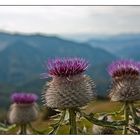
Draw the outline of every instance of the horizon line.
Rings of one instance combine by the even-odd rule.
[[[60,36],[67,35],[65,36],[74,35],[90,35],[105,36],[103,35],[111,36],[126,35],[131,35],[129,34],[134,35],[140,34],[140,32],[127,32],[115,33],[111,34],[103,33],[64,33],[60,34],[56,33],[48,33],[36,31],[34,32],[26,32],[22,31],[24,32],[20,31],[13,31],[0,29],[0,33],[4,33],[14,35],[18,34],[25,35],[37,35],[52,36]]]

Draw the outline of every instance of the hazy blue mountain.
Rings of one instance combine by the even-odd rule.
[[[93,38],[87,41],[87,43],[88,43],[94,47],[95,47],[95,46],[106,50],[114,54],[119,56],[120,54],[118,53],[124,54],[124,58],[125,57],[125,53],[127,50],[128,49],[133,47],[134,50],[138,49],[139,51],[140,49],[140,34],[121,34],[123,35],[109,36],[102,38]],[[135,56],[131,55],[132,58]]]
[[[132,59],[140,61],[140,45],[134,45],[133,46],[129,46],[126,48],[124,48],[120,49],[117,53],[119,54],[117,55],[121,57],[119,58],[126,58],[124,59],[128,58],[126,59]]]
[[[24,42],[20,41],[16,41],[18,42],[12,43],[13,44],[7,46],[7,48],[2,51],[1,50],[0,57],[0,65],[2,66],[0,72],[0,81],[7,83],[11,83],[13,84],[20,85],[28,81],[29,79],[34,77],[38,75],[36,74],[39,73],[41,69],[42,69],[41,64],[43,65],[43,61],[42,56],[40,52],[40,51],[33,47],[29,45]]]

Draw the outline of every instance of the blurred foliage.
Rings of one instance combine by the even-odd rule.
[[[44,108],[40,108],[40,112],[39,117],[36,121],[32,123],[32,126],[34,130],[31,129],[31,127],[28,127],[28,130],[34,134],[49,134],[50,131],[52,131],[52,129],[51,125],[57,122],[58,120],[58,114],[53,110],[48,110],[51,112],[47,112],[47,111],[47,109],[43,107]],[[108,113],[121,110],[122,104],[117,102],[112,102],[105,100],[97,100],[99,101],[94,101],[87,105],[87,106],[81,109],[87,114],[93,113],[97,113],[96,116],[97,117],[98,117],[98,113],[108,112]],[[93,134],[92,131],[92,126],[94,125],[87,120],[83,118],[79,118],[78,116],[77,120],[77,124],[79,133],[77,134],[86,134],[90,135]],[[69,134],[69,128],[68,121],[65,121],[65,122],[60,128],[58,132],[58,134],[67,135]],[[2,111],[1,109],[0,114],[1,122],[7,122],[5,121],[5,117],[6,111],[4,110]],[[13,129],[9,131],[4,133],[5,134],[16,134],[19,128],[17,127],[18,128],[13,128]],[[117,120],[123,119],[123,117],[121,114],[117,116],[113,116],[114,119]],[[121,131],[119,130],[114,133],[116,134],[121,134]],[[138,107],[140,107],[140,102],[137,102],[136,105]],[[48,116],[49,113],[49,118]],[[66,117],[65,119],[67,120]]]

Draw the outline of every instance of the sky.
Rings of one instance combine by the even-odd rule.
[[[73,35],[80,34],[78,35],[87,34],[109,34],[107,35],[113,34],[136,33],[140,33],[140,6],[41,6],[18,6],[6,6],[8,7],[3,6],[1,7],[0,8],[0,30],[4,31],[3,30],[12,32],[35,33],[55,34],[58,35]]]

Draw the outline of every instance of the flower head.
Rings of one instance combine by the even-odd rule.
[[[108,71],[111,76],[112,76],[113,80],[112,88],[109,95],[112,101],[135,101],[140,99],[140,94],[139,81],[140,67],[140,63],[130,60],[120,60],[115,62],[114,62],[109,66]]]
[[[110,65],[109,64],[108,71],[108,72],[110,75],[111,76],[114,78],[117,78],[127,76],[139,76],[140,70],[140,63],[132,61],[133,60],[121,60],[114,62]]]
[[[12,102],[19,104],[30,104],[35,102],[38,98],[35,94],[29,93],[13,93],[11,97]]]
[[[94,83],[90,77],[83,74],[82,74],[88,67],[88,63],[85,59],[79,58],[59,58],[55,59],[49,60],[46,66],[48,71],[48,74],[44,74],[44,78],[46,78],[47,75],[51,77],[53,77],[51,81],[45,85],[43,92],[43,97],[45,100],[45,104],[49,107],[53,108],[57,108],[61,109],[75,107],[81,107],[87,104],[87,103],[95,98],[95,87]]]
[[[48,76],[53,77],[51,76],[63,77],[67,77],[75,75],[80,74],[86,70],[88,66],[88,62],[84,59],[80,58],[59,58],[55,59],[49,60],[46,66],[48,71]],[[47,74],[43,74],[44,76],[45,79]]]

